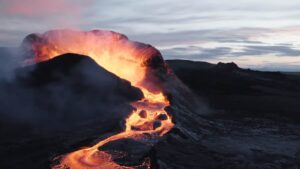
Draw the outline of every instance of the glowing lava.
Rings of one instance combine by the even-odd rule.
[[[97,30],[88,32],[69,30],[56,30],[50,31],[40,35],[36,34],[29,35],[25,40],[23,45],[30,50],[36,56],[32,59],[28,59],[27,62],[38,62],[50,59],[65,53],[74,53],[89,56],[107,70],[126,80],[130,81],[133,86],[140,88],[144,95],[143,99],[132,104],[135,109],[126,120],[126,129],[122,132],[107,138],[101,141],[95,145],[89,148],[85,148],[65,155],[61,158],[60,164],[52,168],[90,169],[132,168],[143,167],[150,168],[149,161],[145,160],[140,166],[132,167],[121,166],[112,160],[112,155],[98,149],[108,142],[124,138],[128,138],[136,140],[140,140],[147,134],[154,138],[161,136],[168,132],[174,125],[169,114],[163,109],[170,104],[164,94],[158,79],[155,74],[159,70],[156,70],[154,62],[158,64],[164,63],[161,55],[158,50],[149,45],[144,44],[131,41],[125,36],[111,31],[101,31]]]

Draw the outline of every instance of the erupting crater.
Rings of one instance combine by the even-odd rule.
[[[52,167],[55,168],[87,169],[133,168],[150,168],[150,162],[146,159],[140,165],[132,166],[123,166],[114,161],[113,155],[100,149],[106,144],[117,140],[126,139],[132,139],[149,145],[154,140],[165,134],[172,129],[174,125],[170,115],[164,110],[170,103],[165,95],[160,77],[157,75],[161,72],[168,73],[168,70],[159,51],[152,46],[136,42],[131,41],[125,36],[121,34],[109,31],[96,30],[87,32],[71,30],[54,30],[41,34],[32,34],[26,37],[22,45],[26,52],[26,63],[34,63],[44,61],[66,53],[74,53],[88,56],[95,60],[99,65],[123,79],[130,81],[132,85],[139,88],[144,93],[144,98],[131,104],[135,109],[125,121],[125,127],[124,131],[120,133],[107,138],[97,143],[96,145],[63,155],[60,159],[60,164]]]

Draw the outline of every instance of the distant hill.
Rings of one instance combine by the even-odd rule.
[[[205,62],[197,62],[185,60],[168,60],[167,62],[174,72],[182,81],[199,95],[207,98],[210,106],[225,115],[252,116],[252,115],[265,117],[280,118],[285,117],[300,120],[300,74],[296,73],[266,72],[240,68],[234,63],[224,63],[212,64]]]

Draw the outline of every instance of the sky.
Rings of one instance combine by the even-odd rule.
[[[111,30],[127,35],[130,39],[151,44],[161,51],[165,59],[182,59],[200,61],[207,61],[212,63],[225,62],[235,62],[241,67],[263,70],[280,71],[300,71],[300,0],[289,0],[285,1],[279,0],[150,0],[73,0],[0,0],[0,46],[18,46],[26,35],[34,32],[42,33],[48,30],[66,28],[86,30],[100,29]]]

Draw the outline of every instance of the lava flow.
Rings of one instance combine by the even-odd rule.
[[[174,125],[170,115],[163,109],[170,104],[164,94],[158,79],[155,74],[157,70],[152,62],[158,63],[164,63],[159,51],[151,46],[131,41],[126,36],[110,31],[95,31],[85,32],[69,30],[57,30],[50,31],[40,35],[36,34],[29,35],[25,40],[24,44],[31,50],[35,56],[33,59],[28,59],[27,62],[38,62],[50,59],[65,53],[74,53],[88,56],[95,60],[102,67],[118,76],[131,82],[132,85],[139,88],[144,93],[144,98],[131,104],[135,109],[128,118],[127,117],[124,131],[120,133],[107,138],[99,142],[95,145],[91,147],[82,149],[62,156],[59,165],[52,167],[55,168],[88,169],[133,168],[143,166],[150,169],[150,163],[146,160],[139,166],[123,166],[113,161],[111,154],[100,150],[102,146],[109,142],[125,138],[129,138],[135,140],[141,140],[146,134],[152,138],[156,138],[161,136],[170,131]]]

